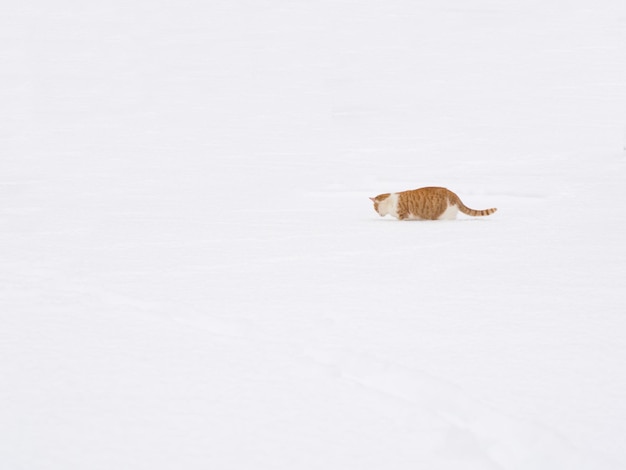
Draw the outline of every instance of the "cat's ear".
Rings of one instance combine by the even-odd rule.
[[[372,202],[376,202],[376,198],[375,197],[371,197],[369,198]]]

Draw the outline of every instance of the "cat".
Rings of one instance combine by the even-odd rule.
[[[458,211],[471,216],[487,216],[493,214],[498,209],[474,210],[466,207],[455,193],[443,187],[426,187],[395,193],[386,193],[370,198],[377,213],[382,217],[389,214],[400,220],[410,219],[423,220],[434,220],[455,219]]]

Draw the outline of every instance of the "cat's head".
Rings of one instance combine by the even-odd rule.
[[[382,217],[383,217],[389,213],[388,211],[387,204],[382,204],[382,202],[386,200],[390,195],[390,193],[385,193],[374,197],[370,197],[370,199],[374,204],[374,208],[377,213]]]

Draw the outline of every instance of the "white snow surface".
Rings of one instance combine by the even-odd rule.
[[[626,219],[623,208],[626,197],[626,4],[621,0],[319,0],[152,0],[89,2],[26,0],[2,6],[0,31],[0,463],[5,469],[431,469],[626,469]],[[377,216],[367,196],[431,185],[450,187],[472,209],[499,208],[493,216],[440,222],[400,221]]]

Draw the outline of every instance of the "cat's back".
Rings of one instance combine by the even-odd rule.
[[[454,193],[446,188],[442,187],[437,187],[434,186],[430,187],[423,187],[416,189],[409,190],[403,191],[399,194],[407,194],[408,196],[421,197],[447,197],[451,194],[454,195]]]
[[[400,193],[404,197],[416,201],[423,201],[431,203],[442,201],[452,204],[456,204],[459,198],[455,193],[444,187],[423,187],[418,189],[408,190]]]
[[[399,212],[405,217],[412,218],[429,219],[434,220],[438,218],[447,210],[450,205],[456,204],[458,198],[454,192],[442,187],[425,187],[416,189],[403,191],[398,194],[398,202]]]

